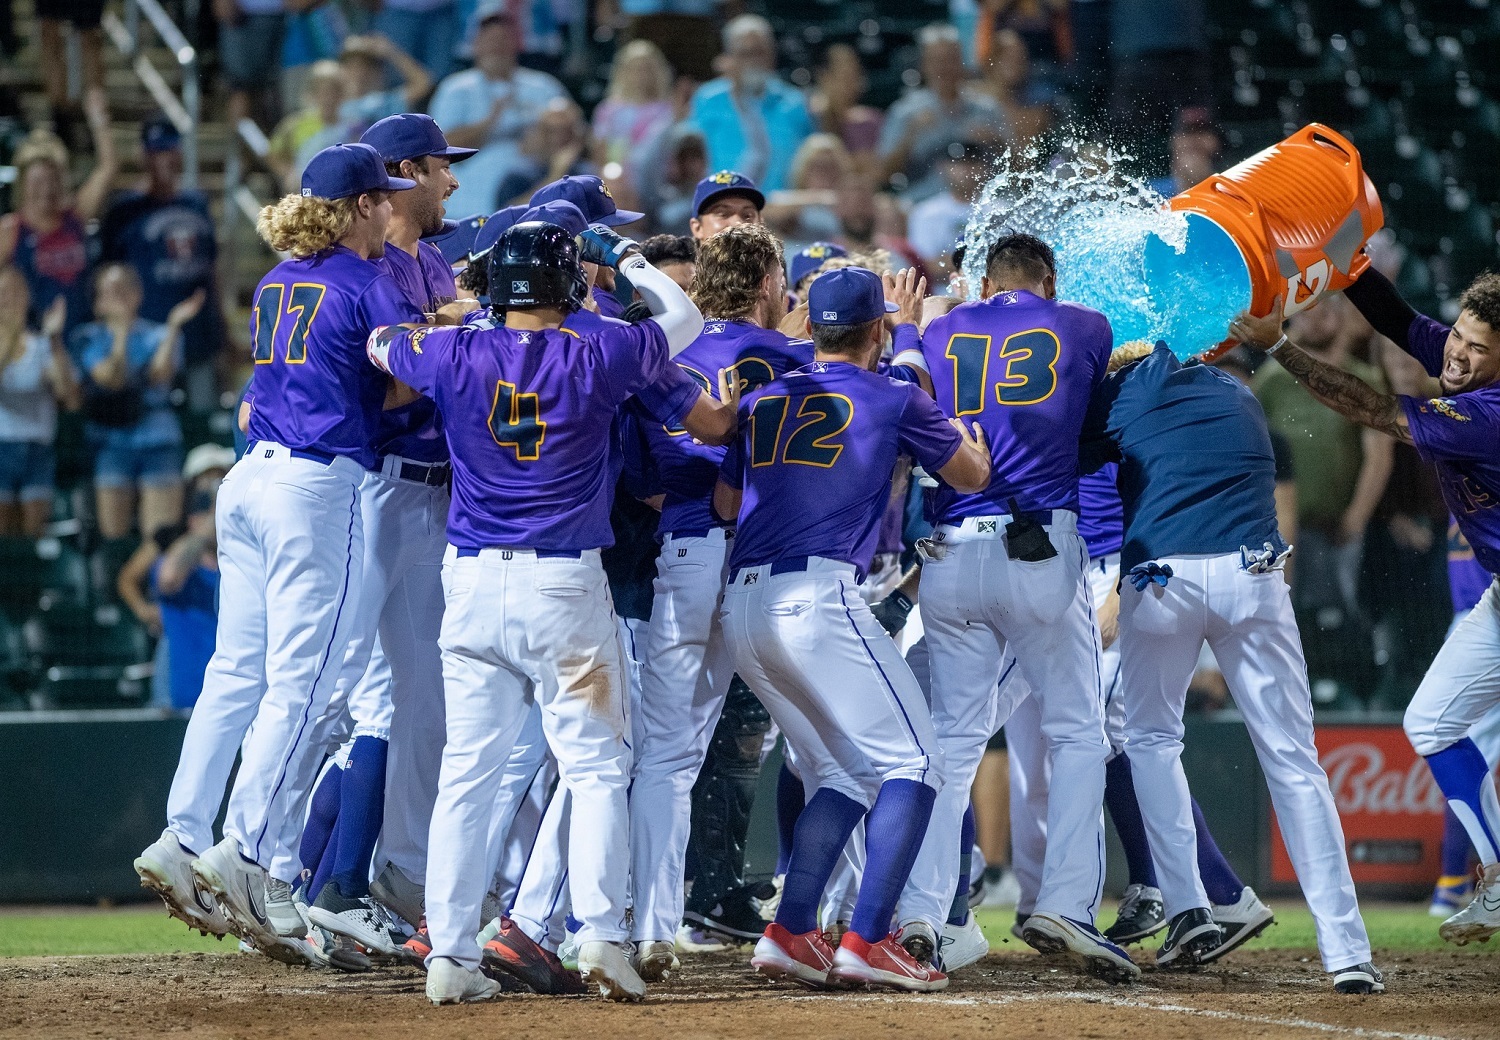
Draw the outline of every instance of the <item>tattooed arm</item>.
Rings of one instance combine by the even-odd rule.
[[[1244,312],[1231,322],[1228,335],[1245,344],[1271,353],[1281,366],[1323,403],[1351,421],[1409,444],[1412,440],[1407,420],[1395,395],[1382,393],[1355,376],[1314,356],[1286,338],[1282,331],[1283,317],[1282,299],[1278,296],[1269,315],[1259,318]]]

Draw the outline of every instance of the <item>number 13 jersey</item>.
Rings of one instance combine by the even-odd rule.
[[[922,335],[923,353],[932,378],[937,405],[945,415],[982,426],[990,447],[994,472],[989,487],[979,494],[960,494],[944,486],[938,488],[935,515],[939,523],[956,523],[965,517],[1007,514],[1014,498],[1023,511],[1078,510],[1079,439],[1092,392],[1106,374],[1112,343],[1112,330],[1104,314],[1076,304],[1045,299],[1023,290],[1000,292],[986,300],[962,304],[930,323]]]

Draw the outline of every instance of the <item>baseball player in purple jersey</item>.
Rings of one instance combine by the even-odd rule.
[[[938,520],[923,569],[924,619],[932,669],[932,715],[944,755],[944,783],[933,812],[933,822],[902,900],[900,921],[933,947],[948,915],[959,870],[956,836],[985,744],[1007,719],[1015,700],[992,695],[1007,649],[1038,700],[1052,770],[1070,781],[1048,799],[1047,845],[1037,906],[1022,930],[1025,940],[1044,952],[1067,952],[1089,972],[1120,981],[1137,978],[1140,972],[1123,950],[1103,938],[1093,926],[1103,882],[1102,802],[1108,745],[1104,734],[1099,635],[1085,574],[1089,551],[1077,531],[1079,492],[1078,438],[1092,391],[1104,377],[1113,340],[1108,321],[1100,312],[1056,300],[1052,250],[1030,235],[999,237],[989,250],[981,301],[959,305],[927,326],[920,343],[939,408],[952,417],[973,418],[985,429],[995,469],[988,489],[975,495],[939,487],[934,504]]]
[[[448,500],[448,450],[434,404],[403,386],[391,385],[376,436],[377,467],[366,476],[360,495],[365,537],[363,604],[334,703],[346,705],[353,733],[339,784],[340,808],[332,840],[305,893],[310,922],[371,951],[389,955],[396,951],[384,920],[368,903],[371,862],[379,837],[383,860],[375,888],[385,903],[416,927],[420,922],[427,832],[442,744],[441,669],[436,647],[442,612],[441,567]],[[379,153],[389,173],[406,176],[417,185],[394,202],[385,253],[378,261],[417,310],[430,317],[456,296],[451,267],[438,248],[421,238],[443,228],[444,201],[459,186],[450,166],[473,155],[475,150],[450,147],[436,123],[424,114],[406,113],[379,120],[360,139]]]
[[[982,432],[969,436],[960,421],[948,421],[921,387],[873,372],[885,337],[886,304],[879,276],[853,266],[826,274],[812,283],[809,300],[816,360],[749,394],[741,403],[741,433],[726,454],[715,495],[716,512],[739,518],[721,620],[733,663],[782,729],[797,759],[809,799],[797,822],[786,879],[775,919],[758,942],[752,962],[760,972],[815,986],[873,985],[916,992],[943,989],[948,979],[937,967],[918,964],[889,932],[895,907],[928,821],[941,776],[941,757],[921,689],[856,588],[873,561],[897,456],[904,453],[963,493],[980,492],[989,480],[989,459]],[[850,928],[834,952],[817,927],[817,906],[847,839],[867,813],[865,864]]]
[[[436,1004],[492,998],[501,987],[479,973],[480,951],[474,939],[489,878],[485,874],[489,822],[502,769],[534,699],[543,705],[543,728],[572,801],[569,873],[574,914],[581,921],[579,967],[584,980],[612,999],[640,999],[645,988],[622,952],[629,866],[627,798],[630,769],[623,663],[598,549],[612,542],[608,514],[613,492],[609,431],[617,405],[658,378],[673,350],[686,346],[701,330],[700,313],[678,287],[602,226],[588,231],[649,300],[653,319],[580,337],[558,327],[581,304],[586,288],[574,239],[556,225],[530,221],[509,229],[489,255],[491,303],[506,308],[504,328],[406,328],[381,331],[370,338],[370,356],[382,369],[433,399],[443,414],[454,467],[444,575],[446,606],[441,639],[448,736],[429,843],[446,851],[428,864],[427,915],[432,944],[426,994]],[[530,936],[510,934],[517,978],[552,957]]]
[[[412,189],[413,181],[389,177],[377,153],[366,145],[339,145],[317,153],[303,174],[301,191],[262,211],[258,229],[273,248],[293,254],[264,277],[257,289],[251,325],[256,394],[247,432],[251,447],[220,487],[217,510],[221,585],[218,639],[169,797],[169,828],[135,863],[144,885],[160,891],[175,915],[214,930],[230,929],[266,953],[301,964],[307,944],[286,940],[306,933],[291,899],[290,884],[301,870],[296,851],[305,801],[323,753],[318,724],[327,715],[363,594],[360,578],[364,536],[358,488],[376,462],[375,439],[387,381],[363,358],[363,342],[374,326],[417,320],[421,314],[372,261],[382,255],[393,192]],[[220,843],[212,846],[212,827],[238,746],[242,757]]]
[[[1374,328],[1414,356],[1439,383],[1442,396],[1426,400],[1382,393],[1300,349],[1283,333],[1281,300],[1264,319],[1242,314],[1230,327],[1231,335],[1268,352],[1324,403],[1350,420],[1412,444],[1436,469],[1443,497],[1479,564],[1492,574],[1500,573],[1500,326],[1500,274],[1482,274],[1460,297],[1460,314],[1451,328],[1412,310],[1380,272],[1370,269],[1345,293]],[[1439,927],[1442,938],[1461,945],[1500,932],[1500,804],[1490,769],[1468,732],[1500,699],[1500,586],[1491,585],[1466,619],[1447,638],[1408,707],[1403,724],[1416,751],[1425,757],[1452,810],[1463,824],[1479,855],[1483,873],[1473,902]]]
[[[662,545],[641,677],[641,708],[631,824],[634,935],[644,976],[657,979],[674,965],[673,940],[684,914],[684,861],[689,838],[691,794],[735,672],[724,646],[717,616],[733,531],[712,512],[712,493],[725,449],[699,443],[678,425],[661,423],[646,415],[641,418],[651,462],[664,494],[659,534]],[[704,388],[718,369],[731,369],[742,394],[812,360],[811,343],[790,339],[775,328],[785,315],[785,277],[780,244],[762,225],[733,226],[699,245],[694,299],[707,315],[702,335],[675,359]],[[647,388],[638,397],[644,412],[660,415],[657,390]]]
[[[530,205],[535,207],[556,201],[569,202],[580,210],[588,224],[601,224],[607,227],[618,228],[641,220],[645,214],[637,211],[619,210],[604,180],[592,175],[569,175],[543,186],[531,196]],[[615,271],[605,266],[599,270],[590,289],[590,295],[600,315],[616,319],[623,319],[626,308],[615,295]]]

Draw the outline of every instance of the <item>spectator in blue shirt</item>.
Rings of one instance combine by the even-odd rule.
[[[167,646],[168,685],[172,708],[192,708],[201,692],[205,670],[215,650],[219,577],[216,551],[215,490],[196,490],[188,504],[185,530],[164,548],[150,572],[151,591],[159,607],[161,631]]]
[[[723,30],[724,52],[716,63],[722,75],[698,88],[692,99],[689,121],[702,130],[707,144],[709,168],[736,169],[757,183],[764,192],[789,187],[792,159],[799,145],[815,129],[802,93],[775,76],[775,44],[770,24],[758,15],[743,15],[730,21]]]
[[[145,180],[140,188],[120,194],[106,212],[100,234],[103,260],[124,262],[134,269],[142,285],[141,317],[152,322],[165,322],[173,307],[200,291],[206,293],[206,305],[182,330],[184,360],[188,373],[189,408],[206,413],[218,406],[213,363],[225,344],[225,325],[217,294],[215,272],[217,257],[215,229],[207,197],[200,191],[182,189],[181,138],[166,116],[156,116],[142,125]]]
[[[182,362],[181,329],[200,312],[207,296],[201,289],[172,308],[163,325],[139,317],[143,290],[133,267],[115,262],[99,269],[95,294],[95,321],[75,329],[69,346],[83,373],[83,405],[90,444],[95,452],[95,479],[98,527],[104,539],[127,536],[137,519],[143,537],[180,519],[182,503],[182,430],[169,402],[170,387]]]

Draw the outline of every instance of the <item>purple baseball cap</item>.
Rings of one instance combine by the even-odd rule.
[[[379,120],[369,127],[360,138],[360,142],[372,146],[385,161],[396,162],[419,159],[428,156],[447,157],[452,162],[458,162],[477,154],[477,149],[456,147],[449,145],[439,126],[431,116],[423,113],[400,113]]]
[[[367,143],[333,145],[318,152],[308,163],[301,177],[301,195],[333,200],[356,196],[371,191],[403,191],[416,187],[414,180],[388,176],[380,154]]]
[[[643,212],[619,210],[607,186],[600,177],[589,175],[569,175],[545,185],[533,194],[530,200],[532,207],[555,201],[564,201],[576,206],[589,223],[599,223],[609,226],[620,226],[643,219]]]
[[[517,205],[504,208],[490,215],[478,231],[469,253],[471,260],[475,260],[487,253],[508,229],[521,221],[522,217],[530,207]]]
[[[809,320],[816,325],[846,326],[863,324],[899,310],[897,305],[885,301],[883,286],[880,277],[870,270],[860,267],[848,267],[834,270],[819,276],[808,290]]]
[[[540,221],[563,227],[572,237],[581,234],[589,227],[589,222],[581,209],[569,201],[559,199],[535,205],[524,213],[518,222]]]
[[[720,170],[706,177],[699,182],[694,193],[692,212],[694,217],[700,215],[704,208],[719,198],[728,195],[739,195],[752,201],[758,210],[764,209],[766,200],[764,195],[750,178],[732,170]]]
[[[808,275],[816,271],[829,259],[847,256],[848,250],[834,243],[820,242],[812,243],[793,255],[789,263],[790,272],[789,277],[790,284],[795,287]]]

